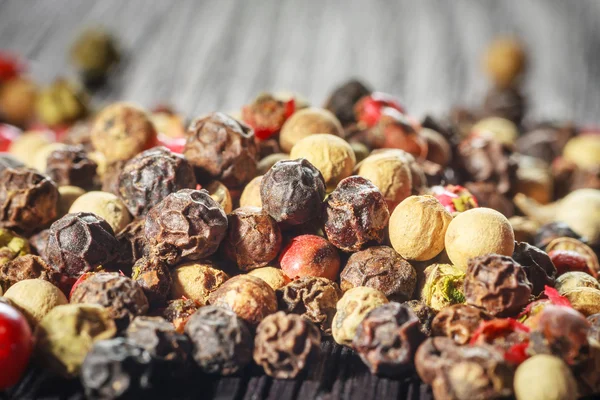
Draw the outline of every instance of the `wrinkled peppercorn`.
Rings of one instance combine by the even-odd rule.
[[[66,277],[51,268],[41,257],[29,254],[20,256],[11,261],[0,265],[0,288],[5,292],[11,286],[20,281],[27,279],[41,279],[47,281],[60,288],[64,292],[68,292],[68,285]]]
[[[379,190],[368,180],[359,176],[352,176],[342,180],[337,187],[329,196],[325,204],[325,222],[324,229],[330,242],[337,247],[345,251],[352,252],[361,250],[370,244],[381,244],[384,238],[385,230],[390,216],[385,199]]]
[[[230,279],[223,284],[209,295],[209,304],[225,307],[231,309],[241,318],[249,324],[255,326],[268,315],[277,311],[277,299],[274,291],[266,282],[259,278],[248,275],[240,275]]]
[[[59,186],[71,185],[88,189],[93,186],[96,174],[97,164],[88,157],[87,153],[82,146],[68,146],[63,148],[57,149],[51,152],[46,161],[46,174]]]
[[[132,278],[143,290],[147,298],[151,305],[159,305],[164,303],[168,297],[170,293],[172,282],[171,274],[167,265],[155,257],[141,257],[134,265],[132,269]]]
[[[125,338],[114,338],[116,339],[98,341],[91,349],[84,361],[81,370],[81,381],[84,387],[86,394],[89,398],[136,398],[148,396],[149,391],[153,388],[152,383],[158,378],[151,355],[142,347]]]
[[[458,345],[466,345],[471,339],[472,334],[476,331],[482,321],[490,320],[491,316],[486,312],[476,307],[464,304],[452,305],[441,310],[434,318],[432,324],[432,336],[445,336],[450,338],[455,341]]]
[[[203,183],[216,179],[231,188],[238,188],[251,180],[256,174],[257,162],[256,158],[257,148],[255,143],[253,130],[244,124],[222,113],[213,113],[205,117],[197,119],[190,124],[186,143],[183,152],[188,161],[195,167],[198,182]]]
[[[101,273],[93,274],[85,280],[77,285],[71,295],[71,302],[76,303],[97,304],[106,308],[116,323],[119,329],[125,329],[134,317],[145,314],[148,310],[148,301],[141,287],[131,279],[120,275],[116,273]]]
[[[234,262],[241,270],[246,271],[265,266],[277,256],[281,247],[281,243],[282,239],[280,230],[275,220],[264,211],[257,208],[238,208],[228,215],[228,228],[226,237],[221,244],[223,251],[227,259]]]
[[[45,229],[34,235],[29,238],[29,244],[33,253],[38,255],[46,261],[48,260],[45,255],[45,251],[46,247],[49,237],[49,233],[50,233],[49,229]],[[0,264],[2,257],[0,255]]]
[[[128,209],[134,217],[140,217],[144,215],[154,206],[170,194],[182,189],[196,189],[196,183],[193,168],[184,157],[161,146],[144,151],[127,162],[120,173],[119,180],[119,194]]]
[[[181,264],[171,271],[172,282],[171,289],[171,298],[185,298],[190,299],[201,305],[206,305],[208,302],[209,295],[225,282],[229,278],[228,274],[223,271],[214,263],[207,261],[201,261],[199,262],[192,262]]]
[[[331,326],[336,310],[336,305],[342,295],[342,293],[337,283],[325,278],[307,276],[293,281],[281,288],[276,292],[278,298],[279,308],[287,313],[299,314],[308,320],[314,323],[320,328],[324,335],[331,336]]]
[[[48,261],[54,268],[72,278],[77,278],[86,272],[92,271],[97,267],[113,260],[118,251],[118,242],[114,236],[114,232],[107,222],[93,214],[80,212],[73,214],[68,214],[52,224],[50,228],[49,237],[45,252]]]
[[[419,320],[421,325],[421,331],[427,336],[432,336],[432,322],[437,312],[432,308],[428,306],[423,302],[419,300],[412,300],[402,303],[411,308]]]
[[[272,217],[284,227],[302,224],[310,220],[319,218],[321,214],[322,201],[325,196],[325,184],[321,173],[308,161],[304,159],[286,160],[277,162],[262,178],[260,186],[260,193],[263,209]]]
[[[195,301],[190,299],[177,299],[169,302],[167,306],[162,312],[162,317],[173,324],[177,332],[183,333],[190,316],[193,314],[202,306]]]
[[[278,132],[286,120],[294,111],[295,107],[294,100],[284,101],[269,93],[261,93],[248,105],[243,107],[242,112],[242,118],[245,123],[252,127],[257,138],[261,140],[267,140]],[[279,147],[277,141],[273,141],[277,148]]]
[[[255,362],[265,370],[266,374],[277,379],[292,379],[298,376],[318,354],[321,337],[318,329],[313,323],[299,316],[292,314],[287,315],[280,311],[267,317],[258,325],[254,345],[253,357]]]
[[[119,267],[128,270],[132,267],[135,262],[141,258],[150,254],[149,244],[145,232],[145,218],[137,219],[128,224],[124,229],[117,233],[116,238],[119,243],[119,257],[116,261]]]
[[[252,360],[252,336],[246,324],[232,311],[217,306],[207,306],[201,308],[190,317],[185,327],[185,332],[190,338],[194,346],[193,355],[194,359],[203,371],[207,373],[216,373],[227,375],[233,374],[245,367]]]
[[[557,272],[555,267],[550,258],[546,253],[527,243],[523,242],[517,242],[515,248],[512,258],[523,267],[528,279],[532,285],[532,295],[537,296],[543,291],[545,286],[552,286],[553,288]]]
[[[361,98],[370,94],[372,90],[359,81],[354,79],[352,79],[337,87],[331,94],[323,107],[334,113],[342,125],[345,126],[356,122],[354,111],[354,106]]]
[[[380,291],[391,301],[396,301],[400,302],[405,301],[411,298],[416,286],[417,277],[415,269],[395,251],[391,248],[386,246],[375,246],[351,255],[340,276],[341,282],[341,287],[344,291],[354,287],[361,286],[371,287]]]
[[[528,280],[524,268],[515,262],[512,258],[495,254],[473,258],[469,261],[464,284],[464,292],[467,303],[484,309],[493,316],[508,316],[516,314],[529,302],[532,286]]]
[[[119,194],[119,181],[120,175],[123,169],[127,162],[127,160],[121,160],[110,163],[106,166],[104,172],[101,177],[102,181],[102,191],[114,194],[118,196]]]
[[[57,216],[59,195],[56,184],[49,178],[30,169],[18,169],[6,168],[0,175],[0,226],[27,232],[32,232],[54,220]]]
[[[413,359],[418,347],[427,337],[421,332],[419,320],[408,306],[393,302],[378,307],[370,311],[358,326],[353,342],[353,346],[372,373],[393,377],[397,377],[413,369]]]
[[[0,228],[0,266],[16,258],[30,253],[31,250],[28,241],[11,230]]]
[[[190,261],[205,258],[213,254],[226,234],[227,226],[227,218],[225,212],[210,196],[206,190],[183,189],[169,195],[149,211],[146,217],[145,228],[145,233],[148,238],[151,250],[162,259],[171,266],[183,261]]]
[[[462,270],[452,265],[446,264],[432,264],[425,269],[423,273],[424,274],[421,293],[421,300],[427,305],[437,311],[439,311],[450,305],[464,303],[465,299],[463,291],[463,286],[465,275]]]

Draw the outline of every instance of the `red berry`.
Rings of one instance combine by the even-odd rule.
[[[368,127],[372,127],[379,121],[385,108],[392,108],[404,114],[404,109],[397,99],[391,95],[380,92],[375,92],[370,95],[366,96],[359,100],[355,106],[355,113],[358,121],[362,122]]]
[[[181,154],[186,142],[186,138],[182,137],[177,138],[173,138],[165,135],[161,133],[158,133],[157,140],[157,145],[166,147],[173,152]]]
[[[8,124],[0,124],[0,152],[7,152],[11,144],[22,132],[20,129]]]
[[[340,266],[340,259],[336,248],[328,241],[320,236],[312,235],[301,235],[292,239],[282,252],[279,259],[281,268],[286,275],[291,279],[295,279],[306,276],[323,277],[336,281]]]
[[[20,62],[18,58],[12,55],[5,53],[0,52],[0,83],[16,77],[25,70],[25,66]]]
[[[551,250],[548,254],[557,270],[557,277],[567,272],[574,271],[579,271],[587,273],[594,276],[593,272],[588,265],[585,257],[577,252],[568,250]]]
[[[31,330],[24,316],[13,307],[4,303],[0,303],[0,390],[6,389],[18,383],[29,362],[32,351],[33,345]]]

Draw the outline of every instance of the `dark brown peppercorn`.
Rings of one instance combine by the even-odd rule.
[[[45,229],[34,235],[29,238],[29,242],[30,246],[34,253],[38,255],[46,261],[48,260],[45,255],[45,251],[49,236],[49,229]]]
[[[118,253],[118,243],[110,226],[107,222],[91,213],[81,213],[68,214],[52,224],[50,228],[49,237],[45,253],[48,263],[60,272],[64,273],[68,276],[76,279],[84,273],[92,271],[97,267],[111,262]]]
[[[224,375],[233,374],[245,367],[252,360],[252,336],[246,324],[232,311],[217,306],[206,306],[201,308],[189,318],[184,331],[190,338],[194,346],[193,353],[194,360],[205,373],[218,373]]]
[[[464,345],[469,343],[471,336],[479,326],[482,321],[486,321],[491,319],[490,315],[484,311],[476,307],[464,304],[456,304],[445,308],[440,311],[433,320],[432,325],[432,336],[445,336],[450,338],[455,341],[458,345]]]
[[[51,179],[30,169],[21,168],[17,169],[8,168],[0,173],[0,227],[9,228],[26,232],[33,232],[54,220],[57,216],[59,195],[57,186]]]
[[[416,286],[417,277],[415,269],[393,249],[387,246],[375,246],[351,255],[340,276],[341,282],[341,288],[345,291],[358,286],[365,286],[380,290],[391,301],[403,302],[411,298]]]
[[[145,219],[137,219],[128,224],[123,230],[115,236],[119,243],[119,258],[116,262],[119,268],[130,270],[137,260],[145,256],[149,255],[150,251],[148,241],[145,232]]]
[[[213,113],[205,117],[197,119],[192,122],[188,130],[188,136],[183,152],[185,156],[195,168],[197,178],[200,183],[205,183],[211,180],[219,180],[229,188],[238,188],[251,180],[256,174],[257,162],[256,157],[257,149],[252,129],[240,122],[222,113]]]
[[[541,226],[535,236],[534,241],[534,245],[540,249],[544,250],[549,243],[555,239],[560,237],[564,237],[573,238],[581,241],[586,243],[586,240],[579,235],[570,228],[566,223],[560,222],[552,222]]]
[[[169,302],[166,308],[162,312],[162,317],[173,324],[177,332],[183,333],[189,317],[195,313],[200,308],[200,304],[190,299],[177,299]]]
[[[532,285],[528,280],[524,269],[510,257],[493,254],[470,259],[468,265],[464,283],[464,292],[467,303],[484,309],[493,316],[511,316],[519,313],[525,305],[529,302],[532,289]]]
[[[512,258],[524,268],[528,279],[532,285],[532,295],[537,296],[543,292],[545,286],[554,287],[557,271],[549,256],[538,248],[524,242],[517,242],[513,253]]]
[[[198,260],[212,255],[218,248],[220,243],[226,234],[227,226],[227,217],[221,206],[212,199],[206,190],[183,189],[169,195],[147,213],[145,225],[145,233],[149,241],[151,251],[153,252],[171,266],[180,262]]]
[[[118,329],[125,329],[129,324],[131,320],[137,316],[145,314],[148,310],[148,301],[141,287],[131,279],[120,275],[117,273],[101,273],[94,273],[88,278],[76,286],[71,296],[70,303],[80,303],[97,304],[106,308],[117,325]]]
[[[155,257],[141,257],[134,265],[132,269],[132,278],[143,290],[151,305],[161,305],[166,301],[171,289],[172,281],[171,275],[169,269],[165,263]]]
[[[325,278],[307,276],[293,281],[276,291],[278,297],[279,309],[289,313],[297,314],[316,324],[326,336],[332,335],[331,326],[336,310],[336,304],[343,294],[337,283]]]
[[[412,309],[415,314],[419,320],[421,325],[421,331],[427,336],[431,336],[432,322],[436,315],[436,311],[419,300],[410,300],[410,301],[403,303],[407,306]]]
[[[571,123],[562,124],[548,123],[542,123],[534,127],[516,140],[516,150],[521,154],[527,155],[541,159],[545,161],[549,164],[553,162],[555,158],[561,155],[564,147],[569,139],[577,134],[577,128]]]
[[[358,326],[353,342],[353,346],[363,361],[369,368],[371,373],[393,377],[397,377],[413,369],[413,360],[418,347],[427,338],[421,330],[420,322],[410,307],[394,302],[380,306],[370,311]]]
[[[265,318],[258,326],[254,344],[255,346],[253,356],[255,362],[262,367],[267,375],[277,379],[292,379],[298,376],[318,354],[321,337],[318,329],[314,324],[299,316],[292,314],[287,315],[280,311]]]
[[[277,162],[262,178],[260,188],[260,193],[263,209],[272,217],[284,227],[299,225],[320,217],[323,199],[325,195],[325,183],[322,175],[306,158],[297,160],[285,160]]]
[[[487,182],[466,182],[464,186],[477,200],[480,208],[481,207],[491,208],[498,211],[508,218],[515,214],[515,208],[513,202],[505,195],[498,192],[496,183]]]
[[[491,116],[495,116],[507,119],[518,125],[521,123],[526,110],[527,105],[525,99],[518,89],[514,88],[505,88],[493,87],[486,96],[484,102],[484,113]]]
[[[342,250],[352,252],[361,250],[370,244],[381,244],[384,238],[386,228],[390,216],[386,201],[380,191],[368,180],[359,176],[352,176],[342,180],[328,198],[325,205],[325,222],[324,229],[328,239],[331,243]]]
[[[0,288],[5,292],[11,286],[20,281],[28,279],[40,279],[45,280],[51,283],[68,293],[68,279],[53,269],[39,256],[28,254],[16,258],[11,261],[0,265]]]
[[[426,384],[431,385],[439,371],[448,360],[444,356],[450,353],[458,353],[458,345],[451,339],[447,337],[432,337],[425,340],[419,347],[415,355],[414,364],[417,372],[422,381]]]
[[[353,79],[346,82],[335,89],[325,103],[324,107],[335,114],[335,115],[343,126],[345,126],[356,122],[354,111],[354,106],[361,98],[370,94],[371,90],[358,80]]]
[[[81,187],[85,189],[89,189],[93,186],[96,174],[97,164],[89,158],[86,152],[82,146],[68,146],[52,151],[46,161],[46,174],[60,186],[68,185]]]
[[[196,189],[196,181],[192,166],[180,155],[164,147],[155,147],[141,153],[126,163],[119,176],[119,195],[131,213],[135,217],[141,217],[168,195],[182,189]]]
[[[191,351],[191,343],[188,337],[181,333],[177,332],[171,323],[160,317],[150,317],[140,316],[133,319],[125,333],[126,337],[137,345],[142,347],[152,355],[156,359],[167,362],[169,366],[176,367],[185,365]]]
[[[275,220],[264,211],[258,208],[250,207],[238,208],[228,215],[228,227],[227,234],[221,245],[225,256],[229,260],[237,264],[240,269],[244,271],[248,271],[265,266],[277,256],[281,247],[282,238],[280,230]]]
[[[209,295],[209,304],[224,307],[232,310],[242,319],[252,326],[258,325],[266,316],[277,311],[277,299],[274,291],[266,282],[259,278],[248,275],[238,275],[228,280]]]
[[[102,191],[114,194],[118,196],[119,194],[119,181],[120,175],[127,161],[115,161],[115,162],[108,164],[104,173],[102,176]]]

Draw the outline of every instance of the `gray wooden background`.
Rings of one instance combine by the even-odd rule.
[[[363,78],[374,87],[400,96],[411,113],[419,116],[426,112],[443,113],[453,104],[477,104],[485,93],[486,82],[481,72],[480,55],[486,44],[495,34],[512,33],[520,35],[530,48],[532,65],[526,86],[534,117],[566,118],[588,123],[600,123],[600,0],[400,0],[396,1],[310,0],[201,1],[167,0],[0,0],[0,47],[22,54],[32,62],[32,75],[41,82],[49,82],[58,75],[74,76],[67,63],[67,51],[76,34],[89,25],[104,25],[119,37],[129,57],[120,73],[96,99],[101,103],[119,99],[134,101],[146,106],[169,102],[188,116],[217,109],[228,111],[246,103],[259,91],[286,89],[300,92],[316,104],[321,104],[328,92],[338,83],[351,76]]]

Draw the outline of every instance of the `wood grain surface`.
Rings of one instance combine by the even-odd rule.
[[[600,123],[600,1],[596,0],[370,0],[259,0],[255,1],[131,0],[0,0],[0,49],[8,49],[24,55],[32,62],[32,75],[41,82],[49,82],[57,76],[75,76],[68,64],[67,51],[76,34],[89,25],[104,25],[118,36],[128,56],[119,73],[96,99],[100,104],[119,99],[130,100],[149,107],[159,103],[170,103],[190,117],[210,111],[236,109],[254,97],[259,91],[287,89],[300,92],[319,105],[335,85],[351,76],[362,77],[374,87],[400,96],[411,113],[420,116],[426,112],[443,113],[453,104],[479,104],[488,84],[481,72],[481,53],[490,39],[499,34],[517,34],[525,41],[531,51],[531,69],[526,85],[532,117],[575,120],[584,123]]]

